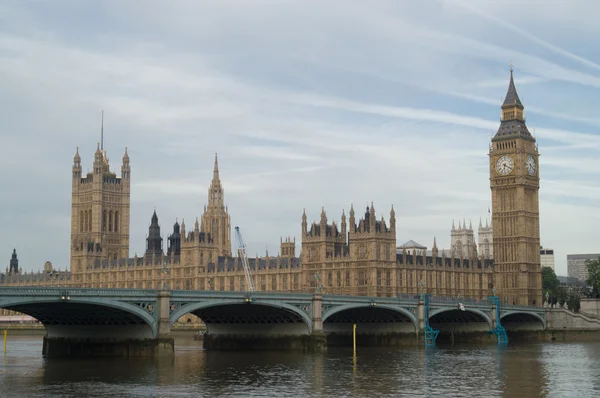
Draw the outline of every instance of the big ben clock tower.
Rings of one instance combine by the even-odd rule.
[[[524,107],[518,95],[514,84],[512,67],[511,66],[509,88],[501,108],[501,124],[490,145],[490,184],[492,196],[492,218],[495,271],[495,288],[500,299],[507,304],[526,305],[542,305],[542,289],[540,259],[539,214],[539,172],[538,161],[539,155],[536,141],[527,128],[524,115]]]

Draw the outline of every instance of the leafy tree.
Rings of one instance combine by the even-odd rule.
[[[597,298],[600,291],[600,258],[593,260],[586,260],[585,264],[588,272],[588,277],[586,281],[592,288],[592,295]]]
[[[567,298],[567,305],[568,309],[574,312],[578,312],[580,308],[580,297],[579,292],[572,290],[573,291],[569,291]]]
[[[547,292],[552,296],[556,295],[559,285],[559,281],[553,269],[549,267],[542,267],[542,287],[544,294]]]
[[[558,288],[556,292],[556,296],[557,298],[556,302],[561,306],[566,302],[568,301],[568,294],[567,289],[563,288]]]

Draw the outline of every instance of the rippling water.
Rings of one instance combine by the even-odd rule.
[[[42,359],[41,354],[41,337],[11,337],[0,368],[0,397],[102,397],[106,396],[137,397],[223,396],[232,397],[433,397],[592,397],[600,393],[600,343],[569,343],[511,344],[503,349],[496,346],[459,346],[428,349],[410,348],[376,348],[358,347],[357,358],[353,357],[351,349],[330,349],[325,356],[286,352],[206,352],[201,349],[201,343],[188,338],[176,339],[176,356],[171,359]]]

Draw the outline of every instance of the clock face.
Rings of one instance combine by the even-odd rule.
[[[532,155],[528,155],[526,161],[526,169],[528,173],[530,176],[534,176],[536,172],[536,163],[535,159]]]
[[[496,170],[498,174],[503,175],[507,175],[511,173],[514,167],[514,163],[512,157],[506,155],[499,157],[496,163]]]

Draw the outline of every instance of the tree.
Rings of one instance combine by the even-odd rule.
[[[544,294],[547,292],[552,296],[556,295],[559,285],[559,281],[553,269],[549,267],[542,267],[542,287]]]
[[[600,258],[593,260],[586,260],[585,264],[587,269],[588,275],[586,282],[590,285],[592,289],[592,293],[593,297],[598,297],[600,290]]]

